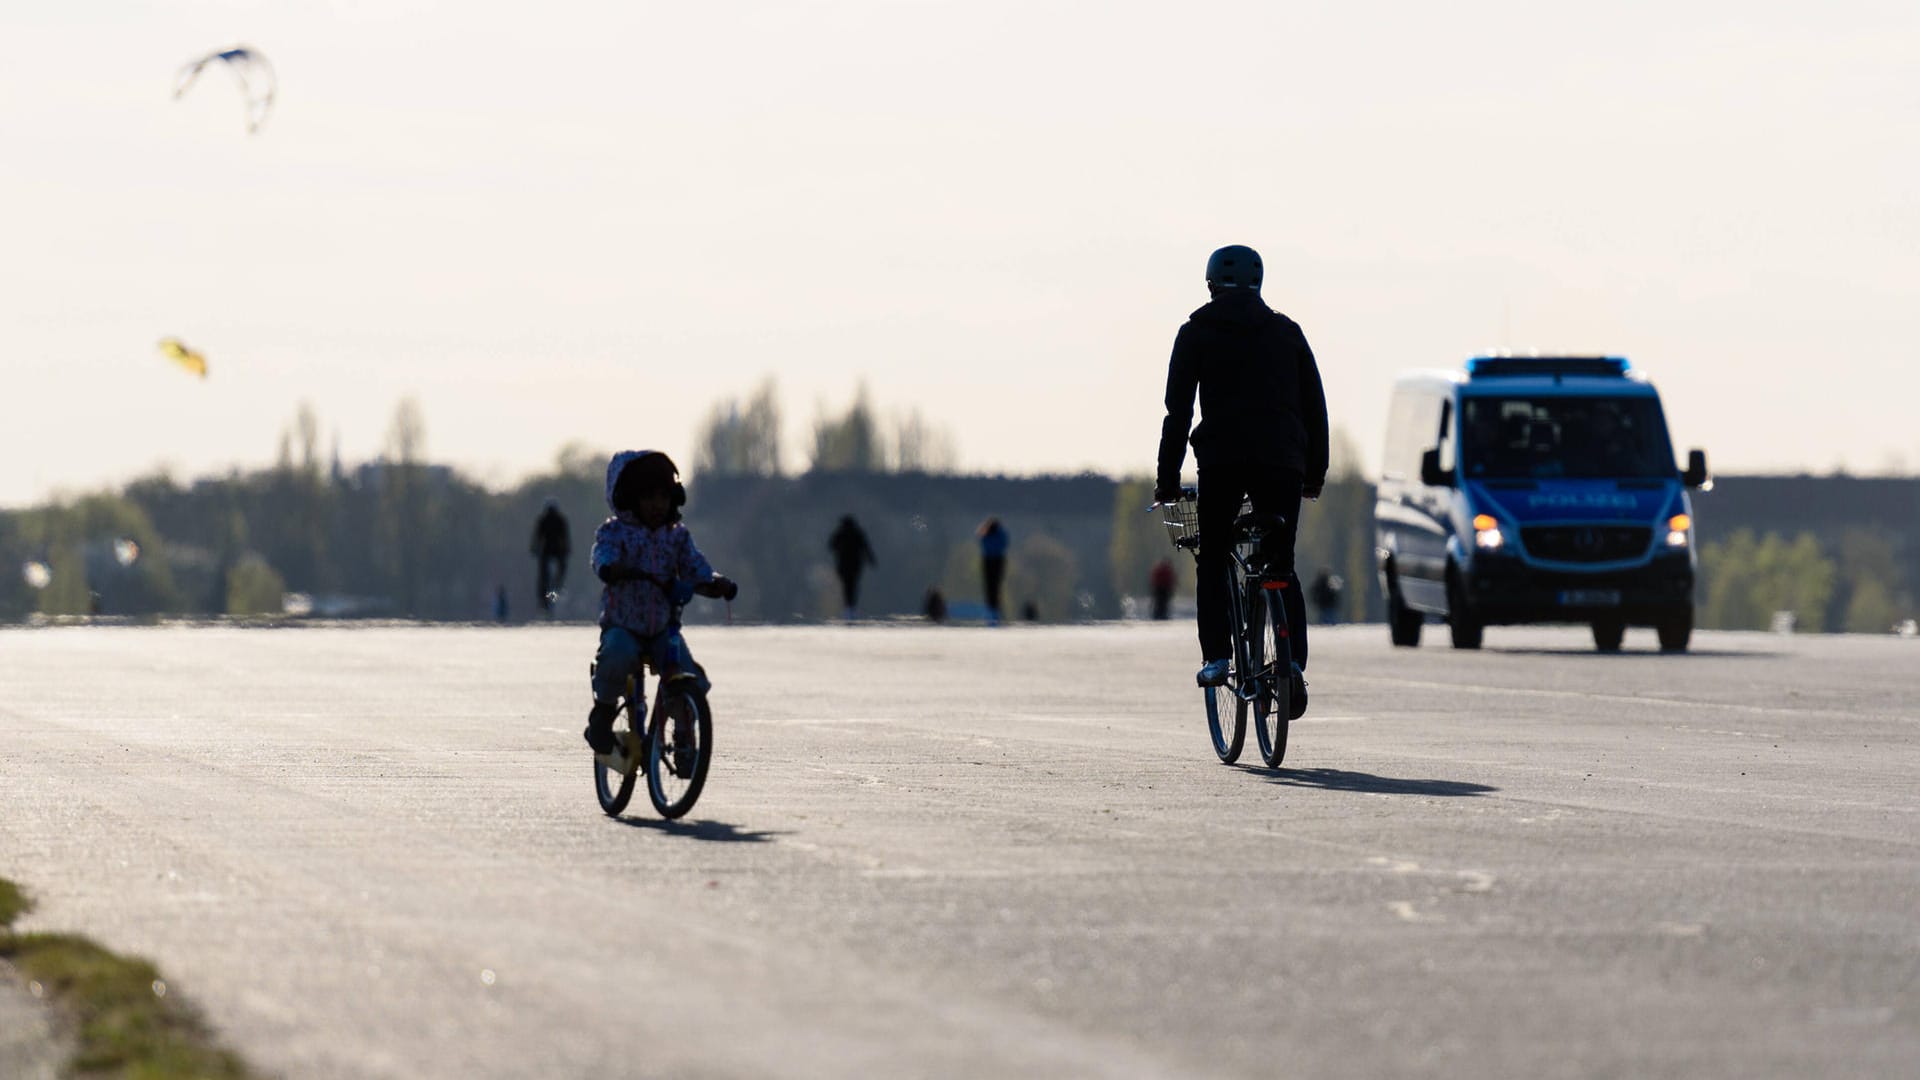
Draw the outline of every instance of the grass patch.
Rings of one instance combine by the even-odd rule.
[[[0,878],[0,935],[6,934],[12,923],[22,914],[29,910],[31,906],[30,902],[17,886],[4,878]]]
[[[76,1076],[121,1077],[130,1080],[240,1080],[251,1075],[237,1056],[215,1045],[205,1024],[192,1008],[168,993],[164,982],[151,963],[120,957],[79,936],[62,934],[15,934],[11,922],[32,906],[16,885],[0,878],[0,952],[26,979],[39,984],[45,997],[73,1023],[78,1043],[70,1069]]]

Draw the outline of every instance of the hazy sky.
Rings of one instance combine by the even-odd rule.
[[[1151,468],[1168,350],[1213,246],[1247,242],[1267,259],[1267,301],[1301,321],[1319,356],[1334,420],[1377,462],[1392,375],[1499,347],[1626,353],[1662,387],[1677,447],[1705,446],[1719,472],[1920,467],[1920,4],[1886,3],[1081,3],[895,0],[692,3],[104,2],[9,5],[0,22],[0,340],[6,343],[0,505],[122,480],[164,461],[183,476],[269,459],[300,400],[311,400],[350,463],[379,453],[396,401],[414,395],[426,413],[428,453],[505,484],[550,462],[563,443],[665,447],[690,462],[692,433],[710,402],[778,377],[794,460],[819,403],[843,405],[863,377],[882,409],[916,407],[954,433],[964,467],[1022,472]],[[205,51],[245,41],[278,68],[281,100],[255,137],[227,72],[210,70],[180,103],[168,97],[176,68]],[[213,374],[202,383],[160,360],[153,343],[171,334],[205,352]]]

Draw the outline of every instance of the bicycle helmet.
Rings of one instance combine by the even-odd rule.
[[[1211,255],[1207,263],[1205,276],[1208,286],[1218,288],[1246,288],[1258,292],[1262,283],[1263,265],[1257,252],[1243,245],[1231,245],[1217,249]]]

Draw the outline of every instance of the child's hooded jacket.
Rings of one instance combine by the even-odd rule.
[[[604,584],[599,622],[602,627],[619,626],[641,636],[653,636],[678,625],[678,608],[689,597],[692,584],[712,581],[715,572],[693,543],[690,532],[676,521],[657,528],[647,528],[634,512],[614,506],[614,491],[622,470],[649,451],[623,451],[611,458],[606,475],[606,498],[612,515],[597,528],[590,561],[597,575],[605,566],[645,573],[648,577]]]

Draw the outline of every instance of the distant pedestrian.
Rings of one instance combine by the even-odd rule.
[[[556,595],[562,587],[571,549],[570,532],[566,518],[560,511],[557,500],[549,498],[535,525],[530,546],[531,552],[537,561],[537,604],[541,610],[551,615]]]
[[[504,623],[509,620],[509,607],[508,588],[503,584],[498,586],[495,594],[493,608],[494,617],[497,622]]]
[[[1001,595],[1006,569],[1007,557],[1010,540],[1007,531],[997,517],[989,517],[978,527],[977,534],[981,551],[982,569],[989,623],[997,624],[1002,620]]]
[[[1152,600],[1152,618],[1156,620],[1166,620],[1170,618],[1171,601],[1176,584],[1176,573],[1172,561],[1163,557],[1149,571],[1149,584]]]
[[[1310,589],[1311,599],[1320,612],[1322,624],[1335,625],[1339,620],[1339,607],[1345,583],[1343,578],[1327,569],[1323,568],[1317,574]]]
[[[937,586],[928,588],[923,601],[923,612],[930,621],[936,623],[944,623],[947,613],[947,606],[943,594]]]
[[[845,515],[827,542],[834,555],[837,573],[842,586],[844,618],[851,622],[856,616],[860,578],[866,565],[876,565],[877,561],[867,536],[852,515]]]

